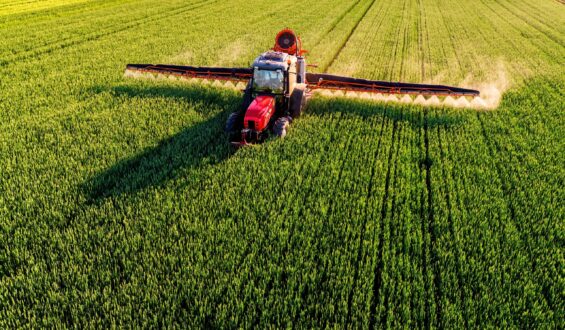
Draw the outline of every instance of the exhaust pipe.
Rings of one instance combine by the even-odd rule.
[[[306,81],[306,62],[304,57],[300,56],[298,56],[297,59],[297,83],[305,83]]]

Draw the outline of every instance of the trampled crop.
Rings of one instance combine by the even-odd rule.
[[[157,327],[338,327],[519,327],[564,328],[564,187],[565,7],[556,0],[457,1],[453,0],[353,1],[124,1],[52,0],[0,3],[0,327],[108,326]],[[256,55],[272,46],[274,34],[287,25],[301,34],[310,62],[319,64],[319,71],[376,79],[441,83],[504,91],[497,109],[481,111],[334,97],[315,97],[284,139],[233,151],[222,128],[228,115],[241,104],[238,91],[162,79],[131,79],[122,77],[126,63],[155,63],[247,66]]]

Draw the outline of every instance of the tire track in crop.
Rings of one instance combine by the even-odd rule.
[[[476,10],[476,14],[487,19],[489,26],[495,34],[501,34],[507,30],[505,29],[500,29],[498,25],[483,13],[485,12],[478,10],[476,6],[472,6],[472,9]],[[504,64],[514,68],[511,73],[515,76],[520,76],[524,82],[527,78],[528,74],[523,72],[519,65],[516,61],[509,61]],[[516,45],[511,35],[507,35],[504,39],[512,50],[514,53],[519,53],[523,52],[523,47]],[[477,29],[476,32],[482,37],[480,38],[495,48],[500,48],[500,44],[494,43],[492,42],[492,38],[485,34],[484,29]],[[541,64],[535,61],[531,56],[523,59],[534,67],[538,66]],[[473,63],[476,67],[480,67],[477,53],[473,52],[471,54],[473,58]],[[497,12],[493,9],[489,7],[481,0],[481,3],[486,7],[496,16],[498,16]],[[540,51],[549,58],[553,56],[537,46],[536,49]],[[471,39],[466,29],[462,29],[467,39]],[[509,25],[511,24],[506,21],[505,23]]]
[[[458,52],[457,50],[462,48],[457,46],[455,40],[454,35],[457,35],[451,29],[451,25],[446,22],[446,17],[444,11],[440,7],[439,11],[441,16],[441,20],[443,24],[444,28],[447,32],[451,45],[451,49],[453,52],[456,61],[458,65],[458,71],[461,72],[463,71],[464,67],[460,59],[462,57]],[[445,50],[442,44],[442,49],[444,50],[445,58],[448,58],[447,54],[445,54]]]
[[[530,19],[532,19],[548,27],[551,27],[545,23],[538,20],[535,16],[531,15],[526,16],[518,14],[515,10],[520,11],[522,11],[518,8],[514,7],[516,9],[514,10],[510,9],[507,5],[505,5],[503,1],[498,1],[498,5],[505,9],[510,14],[524,22],[529,26],[534,29],[542,35],[556,44],[563,48],[564,46],[561,40],[557,38],[552,34],[544,31],[536,25],[532,23]],[[505,15],[500,15],[503,16]]]
[[[501,183],[502,187],[503,198],[507,204],[509,203],[508,199],[505,195],[505,191],[503,179],[502,179],[500,170],[499,165],[492,153],[491,147],[489,142],[485,138],[487,150],[489,149],[490,156],[494,163],[497,168],[497,175]],[[504,273],[505,273],[505,262],[503,253],[498,253],[497,256],[498,268],[500,268],[500,273],[502,274],[500,277],[500,282],[502,287],[506,286]],[[502,220],[499,224],[503,227],[502,235],[498,235],[497,240],[498,249],[501,251],[503,250],[506,242],[506,235],[505,231],[506,225]],[[471,54],[472,62],[473,67],[479,67],[478,61],[478,57],[474,51]],[[511,214],[511,221],[516,224],[516,221],[514,219],[514,212],[507,207]],[[469,39],[469,35],[467,30],[463,29],[462,30],[464,34],[466,38]],[[481,122],[481,130],[483,130],[483,134],[486,134],[486,131],[484,127],[484,123]],[[482,29],[479,29],[479,33],[484,37]],[[476,113],[480,122],[480,114]],[[520,235],[520,237],[523,242],[524,238]],[[515,47],[512,41],[509,42]],[[480,323],[480,315],[479,317],[479,325]],[[525,79],[524,75],[521,76]],[[465,182],[464,178],[461,179]]]
[[[49,42],[45,42],[38,46],[23,50],[14,52],[7,52],[14,56],[24,53],[33,53],[33,51],[37,49],[46,47],[69,41],[73,41],[76,39],[80,40],[80,39],[84,38],[84,34],[80,36],[71,36]],[[103,27],[103,29],[99,29],[95,32],[86,35],[99,34],[100,32],[109,31],[116,27],[122,26],[127,24],[129,22],[120,22]],[[83,23],[81,20],[77,22],[73,22],[73,24],[68,24],[64,26],[63,32],[66,30],[72,29],[75,27],[72,25],[77,25]],[[110,16],[109,19],[118,18],[122,16],[128,16],[128,14],[124,14],[120,10],[116,15]],[[175,7],[171,10],[176,10],[188,7],[199,3],[192,3],[190,4],[186,4],[181,6]],[[164,8],[162,12],[157,12],[152,16],[141,18],[142,19],[149,19],[155,16],[172,9]],[[118,7],[114,10],[121,9],[125,9],[127,8]],[[98,10],[98,8],[92,8],[92,10]],[[133,13],[129,12],[130,17]],[[99,14],[106,13],[103,12]]]
[[[504,32],[508,31],[508,29],[500,29],[499,26],[489,19],[490,24],[493,29],[496,33],[500,34],[505,33],[505,40],[507,42],[514,48],[516,54],[520,54],[523,53],[523,46],[516,45],[516,36],[520,35],[521,37],[523,31],[510,22],[507,18],[501,15],[494,9],[490,6],[483,0],[481,0],[482,5],[487,8],[498,19],[502,19],[506,25],[512,28],[516,33],[510,34]],[[522,37],[522,39],[527,39],[523,41],[533,46],[542,53],[549,59],[554,59],[556,55],[549,53],[546,48],[541,47],[533,42],[532,40]],[[540,62],[534,62],[534,60],[531,56],[524,59],[528,61],[536,66],[539,66]],[[518,63],[514,61],[510,61],[511,65],[517,68]],[[479,28],[479,32],[484,36],[483,38],[488,41],[490,38],[481,33],[483,32]],[[515,72],[522,75],[522,70],[518,68]],[[486,17],[483,13],[479,12],[480,17]]]
[[[352,307],[353,295],[355,291],[359,277],[359,272],[360,264],[362,256],[363,248],[363,243],[366,229],[366,225],[370,214],[371,214],[371,220],[373,217],[373,212],[366,211],[366,214],[362,225],[362,229],[359,240],[357,252],[357,257],[354,266],[355,270],[353,280],[352,287],[349,293],[347,303],[347,309],[346,324],[351,324],[352,312]],[[371,166],[371,171],[369,183],[369,188],[367,194],[367,200],[366,207],[369,208],[369,199],[372,195],[373,187],[375,183],[373,182],[375,175],[375,164],[380,152],[381,144],[386,120],[386,116],[382,116],[380,132],[376,149],[374,153],[373,160]]]
[[[292,222],[289,227],[289,232],[286,243],[282,251],[278,255],[282,257],[286,256],[292,239],[296,223]],[[333,128],[329,143],[331,149],[332,142],[335,138],[342,122],[341,118],[342,114],[340,112],[340,116],[335,120],[335,127]],[[301,182],[300,185],[294,185],[294,191],[292,197],[288,200],[296,200],[300,193],[306,197],[310,194],[303,194],[304,190],[299,188],[304,186],[305,182]],[[282,224],[285,225],[286,214],[293,210],[289,208],[286,212],[283,212],[287,205],[281,202],[278,213],[283,220]],[[320,164],[323,164],[323,159],[328,156],[329,152],[326,150],[323,152],[319,152],[319,154],[317,166],[313,166],[312,169],[316,168],[319,173],[320,169]],[[263,294],[263,299],[267,298],[273,288],[274,277],[271,277],[267,283],[265,291]],[[252,318],[251,324],[253,328],[259,327],[261,321],[260,316],[255,314]],[[248,275],[246,281],[242,281],[238,295],[243,296],[243,290],[250,279]],[[243,315],[249,314],[248,308],[252,304],[246,304],[244,308]],[[262,250],[264,246],[267,242],[264,239],[258,247],[258,250]],[[302,173],[307,162],[302,163],[300,172]],[[316,176],[313,172],[306,178],[310,179]],[[314,189],[311,183],[307,190],[310,192]],[[283,285],[286,285],[286,278],[284,278]],[[328,121],[328,125],[333,122],[332,121]],[[292,317],[296,320],[297,315]],[[241,322],[238,326],[242,326]],[[302,209],[298,212],[303,212]]]
[[[368,181],[363,180],[361,184],[357,181],[350,181],[346,182],[349,189],[344,189],[335,184],[336,192],[335,196],[343,200],[353,200],[363,195],[368,196],[363,205],[364,212],[361,221],[349,221],[345,229],[345,234],[337,232],[335,223],[339,223],[340,218],[336,216],[332,217],[332,222],[331,234],[336,240],[337,245],[336,250],[343,246],[343,242],[354,242],[357,236],[364,236],[365,231],[366,215],[369,211],[370,197],[364,190],[371,191],[373,183],[371,176]],[[371,145],[375,137],[382,136],[382,130],[376,135],[360,133],[358,130],[351,134],[349,139],[352,146],[348,147],[347,154],[341,165],[340,172],[346,167],[353,168],[362,167],[369,170],[369,173],[373,172],[373,167],[377,158],[371,158],[370,153],[364,153],[362,146]],[[337,304],[344,300],[341,292],[345,291],[351,298],[355,290],[355,284],[359,276],[359,261],[350,261],[355,247],[353,244],[346,244],[352,246],[352,250],[348,250],[342,255],[347,259],[343,262],[349,265],[353,262],[354,274],[354,278],[349,290],[347,284],[345,290],[341,289],[336,291],[333,287],[326,285],[330,280],[335,279],[334,273],[330,273],[327,261],[322,274],[328,274],[331,276],[324,276],[324,282],[315,290],[323,292],[333,292],[332,297],[338,297],[338,300],[332,303]],[[365,124],[372,128],[378,125],[377,117],[369,116],[371,117],[359,117],[350,125],[355,126],[361,124]],[[352,210],[356,207],[351,205],[346,212],[341,216],[346,219],[357,220],[358,214]],[[333,321],[327,319],[323,327],[329,327],[342,319],[338,317],[344,314],[338,313]],[[346,324],[351,324],[351,308],[350,310],[349,300],[345,310]],[[362,252],[362,243],[364,239],[359,238],[360,245],[358,250]],[[336,203],[336,198],[332,200],[332,210]],[[321,319],[320,315],[316,312],[315,319]],[[357,229],[360,224],[362,226],[361,233]],[[368,183],[367,188],[363,188],[363,183]],[[365,166],[366,162],[370,163],[370,168]],[[359,178],[363,175],[359,173],[355,177]],[[340,190],[345,192],[339,195]],[[347,174],[352,175],[352,171]],[[345,278],[350,278],[347,274]],[[381,117],[383,121],[385,117]]]
[[[418,0],[418,10],[419,14],[417,23],[418,35],[418,49],[419,53],[421,70],[421,74],[420,78],[423,83],[426,77],[425,65],[426,59],[425,61],[424,47],[423,43],[424,43],[423,31],[425,30],[427,40],[429,40],[429,34],[426,22],[426,15],[424,7],[422,3],[422,0]],[[428,54],[430,54],[429,48]],[[429,41],[428,43],[428,48],[429,46]]]
[[[356,23],[340,46],[337,51],[333,56],[328,65],[325,66],[322,71],[326,72],[333,64],[339,55],[345,47],[347,43],[350,39],[351,37],[357,29],[362,20],[363,21],[366,16],[368,12],[373,6],[376,1],[377,0],[372,0],[371,4],[368,6],[361,17]]]
[[[441,299],[442,295],[441,280],[441,273],[439,267],[439,258],[436,251],[436,239],[437,241],[434,214],[434,204],[432,184],[432,160],[430,156],[429,145],[429,114],[427,110],[424,114],[424,133],[425,155],[424,165],[425,169],[425,178],[427,194],[427,230],[430,234],[430,261],[432,265],[432,269],[434,276],[434,294],[436,305],[436,320],[438,328],[442,328],[442,312]]]
[[[347,144],[344,150],[345,150],[344,156],[341,162],[338,178],[334,186],[336,188],[340,187],[341,182],[343,177],[343,171],[349,158],[350,153],[352,148],[353,136],[351,135],[348,139]],[[336,199],[332,198],[330,202],[330,206],[329,206],[327,214],[331,216],[334,210]],[[325,277],[325,280],[321,280],[320,287],[325,288],[326,285],[329,278]],[[328,274],[328,265],[327,261],[324,265],[322,274]],[[316,314],[316,319],[321,319],[321,315]]]
[[[217,2],[219,0],[214,0],[208,3],[209,0],[207,0],[194,5],[184,6],[179,9],[161,14],[157,14],[149,18],[144,18],[129,22],[124,26],[114,30],[110,30],[100,33],[96,32],[86,36],[81,36],[80,38],[74,39],[64,43],[51,46],[46,49],[39,51],[26,54],[9,59],[0,60],[0,66],[7,67],[22,61],[33,58],[40,59],[43,55],[47,55],[70,47],[77,46],[122,32],[149,23],[158,21],[164,19],[168,19],[205,6],[208,4]]]
[[[378,31],[380,30],[387,17],[391,7],[393,6],[393,1],[386,1],[387,6],[383,8],[383,16],[376,15],[371,21],[369,30],[374,31],[376,36],[379,35]],[[369,51],[369,55],[376,55],[376,53],[371,51],[372,49],[372,45],[377,44],[374,38],[369,42],[362,43],[362,48],[359,48],[358,54],[360,54],[358,57],[362,59],[371,58],[367,54]],[[378,47],[379,55],[383,53],[385,48],[383,47]],[[369,74],[369,76],[374,76],[373,74]],[[383,69],[382,67],[377,69]],[[368,71],[372,73],[374,72]]]
[[[465,327],[467,329],[469,328],[468,319],[469,319],[466,306],[466,298],[463,283],[464,283],[461,264],[461,249],[458,241],[456,237],[456,234],[452,208],[451,196],[448,184],[442,185],[445,190],[445,196],[448,214],[448,221],[450,233],[453,241],[453,245],[455,249],[454,253],[456,265],[457,279],[457,283]],[[440,148],[440,160],[441,164],[446,164],[445,148],[442,142],[441,133],[441,127],[439,124],[437,128],[439,150]],[[458,191],[456,182],[453,177],[454,173],[447,173],[444,166],[440,166],[442,177],[446,180],[451,181],[456,186],[454,190],[456,195],[457,190]],[[446,124],[443,128],[447,132],[448,128]]]
[[[246,247],[241,257],[237,263],[236,270],[241,268],[250,255],[254,251],[253,249],[254,245],[248,240]],[[243,300],[245,300],[244,290],[250,281],[250,276],[248,275],[245,280],[240,282],[237,289],[238,293],[238,297],[243,297]],[[267,235],[263,232],[258,244],[256,250],[262,250],[267,243]],[[263,300],[268,296],[273,284],[274,278],[271,278],[266,286],[267,288],[263,295]],[[285,184],[279,185],[278,194],[273,194],[273,196],[278,196],[284,190],[288,188]],[[295,188],[291,196],[291,200],[295,200],[298,195],[300,189]],[[256,328],[260,322],[259,316],[254,316],[252,322],[252,323]],[[242,315],[244,316],[249,313],[249,308],[251,304],[247,303],[244,307]],[[238,323],[238,327],[245,327],[245,319],[242,317]],[[279,210],[276,214],[282,214],[285,206],[285,204],[281,202]],[[305,167],[303,162],[300,167],[299,172],[303,171]],[[295,186],[297,186],[303,183],[301,182]],[[251,273],[251,267],[248,272]],[[257,238],[253,240],[256,242]]]
[[[20,19],[27,23],[24,27],[14,24],[9,26],[8,22],[0,23],[0,30],[6,29],[7,34],[9,29],[10,34],[2,40],[3,44],[9,46],[4,49],[0,55],[0,58],[13,57],[19,54],[32,52],[37,49],[62,42],[76,37],[70,36],[61,38],[59,34],[71,31],[76,32],[79,28],[84,27],[84,22],[92,19],[92,14],[95,13],[99,16],[116,18],[121,14],[105,15],[110,9],[119,9],[123,10],[128,7],[130,0],[123,2],[114,0],[105,2],[101,4],[92,3],[88,3],[89,7],[83,10],[74,10],[64,11],[66,19],[57,29],[52,29],[54,19],[47,19],[41,20],[39,17],[35,22],[28,18]],[[26,34],[16,33],[13,30],[19,29],[18,32],[29,27],[39,30],[49,30],[48,34],[43,32],[41,37],[35,35],[32,37]],[[125,15],[127,17],[134,15],[132,11]],[[119,25],[115,23],[113,26]]]
[[[253,251],[253,247],[256,247],[256,250],[262,250],[267,241],[265,232],[263,231],[260,239],[255,238],[253,241],[255,242],[259,241],[259,244],[255,245],[251,243],[252,240],[248,238],[243,252],[238,260],[235,264],[234,271],[241,269],[244,263]],[[295,187],[292,195],[291,200],[295,199],[299,192],[298,185],[285,179],[283,184],[277,186],[276,193],[272,194],[273,200],[275,202],[280,200],[274,197],[281,195],[281,192],[287,189],[289,185]],[[239,292],[236,296],[245,298],[244,290],[250,280],[248,275],[244,281],[240,281],[235,291]],[[239,318],[238,327],[242,327],[245,326],[245,318]],[[275,214],[281,214],[285,206],[282,200],[279,206],[279,211]],[[250,304],[245,304],[242,315],[247,315]],[[302,162],[297,172],[302,173],[305,167],[305,162]],[[266,286],[272,287],[272,279]],[[243,273],[236,275],[244,275],[244,271]],[[250,269],[248,273],[252,273]],[[228,290],[227,286],[224,290]],[[265,299],[266,294],[265,292],[264,297]],[[231,277],[235,278],[236,276]]]
[[[325,38],[340,25],[345,18],[350,14],[353,9],[357,7],[359,3],[364,0],[357,0],[356,2],[351,5],[348,9],[333,21],[333,22],[327,30],[318,37],[315,41],[310,44],[309,49],[313,49],[321,43],[324,39]]]
[[[469,186],[470,187],[474,186],[471,182],[467,181],[467,176],[457,171],[457,167],[453,166],[451,169],[452,177],[454,185],[454,195],[456,202],[456,204],[461,213],[460,217],[462,222],[468,221],[470,215],[463,196],[470,196]],[[481,294],[476,287],[462,278],[461,282],[464,288],[468,286],[470,291],[469,296],[468,305],[473,306],[473,297],[477,297]],[[451,155],[451,151],[457,150],[457,146],[451,147],[453,145],[449,143],[446,146]],[[478,320],[475,321],[475,324],[482,324],[481,313],[477,313]],[[463,315],[470,316],[466,308]],[[469,316],[465,321],[466,326],[469,322]],[[461,254],[466,254],[462,250]],[[458,266],[462,267],[461,262]]]
[[[425,189],[422,189],[420,193],[420,218],[422,238],[422,269],[424,284],[424,296],[426,297],[429,293],[430,289],[429,284],[428,257],[428,250],[429,248],[427,240],[425,220]],[[430,329],[430,308],[429,304],[424,302],[425,305],[424,310],[424,329]],[[420,164],[420,176],[423,177],[424,175],[422,172],[422,164]]]
[[[85,18],[83,14],[89,15],[94,11],[98,11],[110,8],[118,4],[126,5],[137,0],[110,0],[106,1],[102,0],[96,0],[94,1],[84,2],[74,6],[58,7],[41,12],[41,14],[27,13],[23,13],[15,15],[0,17],[0,29],[8,28],[12,29],[17,28],[26,28],[34,24],[40,25],[37,28],[44,28],[44,25],[50,26],[54,22],[58,20],[63,13],[68,18],[72,16],[76,18]],[[18,38],[13,36],[9,40],[16,39]],[[88,15],[85,19],[89,19]]]
[[[516,228],[518,228],[517,232],[521,243],[524,247],[528,245],[528,240],[526,236],[527,231],[523,227],[520,221],[518,221],[514,204],[510,201],[513,199],[512,192],[517,190],[511,180],[504,176],[504,172],[500,164],[497,160],[498,159],[497,154],[503,154],[503,151],[498,143],[496,139],[490,138],[485,126],[485,122],[479,113],[476,114],[481,127],[481,133],[484,139],[491,159],[493,159],[493,161],[499,181],[500,179],[502,192],[506,206],[510,213],[510,219]],[[546,290],[541,290],[541,295],[544,299],[546,303],[551,310],[556,310],[551,298]],[[529,256],[528,260],[536,260],[535,257],[530,249],[525,249],[525,251]]]
[[[358,0],[354,5],[350,6],[346,12],[340,16],[326,33],[315,42],[315,46],[316,45],[323,40],[324,36],[328,34],[336,28],[341,22],[361,0]],[[245,260],[251,251],[251,246],[252,245],[248,244],[243,256],[238,263],[239,266],[242,265]],[[340,173],[338,177],[338,186],[341,179],[342,172],[345,165],[344,161],[340,169]],[[245,282],[241,282],[239,290],[241,296],[243,289],[245,285]],[[333,199],[328,214],[330,214],[333,207],[335,201]],[[281,205],[278,213],[280,214],[283,209],[285,205]],[[350,138],[347,145],[350,146],[351,140]],[[300,172],[304,168],[304,164],[302,164]],[[346,156],[350,151],[348,146]],[[296,197],[298,194],[298,190],[296,190],[295,193]],[[271,285],[269,291],[273,288]],[[267,293],[264,295],[266,296],[269,294]],[[342,121],[339,118],[338,121]],[[289,236],[290,241],[291,236]]]
[[[398,47],[399,41],[400,43],[399,38],[395,38],[396,41],[394,45],[394,49],[392,55],[393,56],[389,56],[388,65],[387,64],[388,72],[388,80],[391,81],[393,80],[395,63],[397,59]],[[405,10],[406,6],[406,1],[403,1],[402,14],[402,18],[400,22],[397,26],[396,32],[394,33],[395,37],[400,35],[401,27],[403,26]],[[401,62],[403,61],[401,58]]]
[[[330,141],[328,143],[328,147],[323,153],[319,160],[317,168],[318,169],[314,177],[318,175],[320,171],[320,165],[325,163],[324,159],[329,156],[332,149],[333,143],[338,135],[340,135],[339,128],[343,121],[343,113],[340,113],[336,129],[332,132]],[[293,238],[296,227],[296,222],[293,222],[289,232],[288,238],[285,247],[284,247],[282,255],[287,255],[287,252],[290,250],[292,238]],[[310,196],[316,187],[316,186],[311,184],[308,188],[308,192],[302,195],[306,196]],[[304,285],[298,294],[303,298],[302,301],[304,301],[305,295],[305,291],[308,287]],[[299,313],[292,314],[293,324],[299,324],[298,321]],[[297,216],[297,219],[302,219],[304,214],[304,209],[305,208],[301,207]]]
[[[398,163],[400,151],[404,137],[402,134],[403,132],[403,125],[400,125],[400,127],[397,127],[398,133],[397,132],[398,137],[396,143],[396,150],[394,158],[394,171],[392,177],[392,195],[391,206],[389,214],[390,216],[388,242],[388,250],[389,252],[393,250],[393,242],[396,243],[395,237],[394,233],[397,231],[393,230],[395,222],[394,220],[398,220],[397,207],[397,189],[394,189],[397,184],[399,163]],[[389,299],[391,295],[396,291],[394,289],[384,295],[384,311],[381,316],[380,323],[379,327],[386,328],[387,326],[387,317],[389,310]],[[400,119],[395,122],[398,122],[402,120],[402,114]],[[395,281],[394,285],[397,286],[397,281]],[[381,282],[382,280],[382,274],[381,276]]]
[[[248,257],[253,251],[253,246],[249,241],[246,245],[246,248],[240,260],[236,269],[240,269],[243,264]],[[244,292],[246,286],[249,281],[249,277],[248,275],[245,281],[241,281],[238,287],[238,297],[245,297]],[[295,200],[301,190],[297,188],[302,182],[300,184],[296,185],[290,200]],[[286,205],[281,201],[276,214],[283,214],[284,209]],[[266,242],[265,235],[263,235],[262,239],[258,245],[258,250],[262,250]],[[287,188],[286,185],[280,185],[278,191],[279,194],[273,194],[273,196],[280,195],[281,192]],[[306,166],[306,162],[302,162],[298,171],[298,172],[302,173]],[[243,312],[243,315],[247,315],[250,304],[245,304]],[[269,292],[272,287],[272,278],[267,285],[269,288]],[[238,324],[238,328],[244,326],[241,322],[245,320],[242,318]],[[256,327],[259,321],[258,319],[254,318],[253,323]],[[268,294],[268,290],[264,294],[264,299]],[[291,183],[287,181],[288,185]]]
[[[370,308],[370,314],[369,327],[372,329],[376,327],[377,321],[377,308],[380,298],[382,283],[382,273],[384,266],[383,252],[384,244],[384,231],[387,213],[388,203],[387,204],[390,191],[391,169],[393,160],[394,148],[398,148],[395,143],[398,123],[395,119],[393,125],[391,141],[391,145],[388,156],[388,167],[385,179],[385,189],[382,201],[380,217],[379,235],[377,249],[377,259],[375,264],[373,282],[372,294]]]
[[[545,9],[541,8],[541,6],[536,6],[533,2],[527,1],[521,1],[522,4],[529,7],[529,9],[522,9],[522,7],[518,7],[517,4],[514,4],[515,8],[521,11],[522,13],[527,14],[531,13],[531,17],[544,26],[551,30],[555,31],[559,36],[564,32],[557,29],[552,25],[547,23],[543,19],[547,18]],[[564,4],[565,0],[557,0]],[[537,12],[537,14],[533,12]]]
[[[524,30],[518,27],[515,23],[510,20],[506,16],[502,15],[483,0],[481,0],[484,6],[488,8],[491,12],[499,18],[503,18],[501,19],[516,32],[514,35],[506,39],[513,44],[512,39],[519,35],[523,38],[522,33],[523,35]],[[534,43],[531,38],[525,38],[541,52],[547,55],[549,59],[554,59],[556,55],[549,52],[544,46],[546,45],[545,43],[541,45],[538,42]],[[518,47],[517,49],[517,53],[520,53],[522,48]],[[538,30],[529,24],[527,25],[531,27],[535,30]],[[547,36],[545,33],[541,32],[542,36]],[[518,17],[513,13],[512,13],[514,17]],[[536,42],[538,40],[532,39]],[[493,3],[498,3],[497,1]],[[521,21],[523,19],[518,19]],[[495,26],[493,23],[493,27]]]
[[[479,67],[480,70],[479,58],[474,50],[470,53],[471,65],[474,70]],[[461,289],[462,277],[461,264],[459,261],[459,256],[455,254],[456,260],[456,264],[458,275],[459,288]],[[470,40],[469,32],[463,26],[459,29],[461,30],[467,40]],[[502,237],[498,237],[497,244],[498,242],[498,248],[502,250],[504,242]],[[502,253],[498,253],[498,262],[503,268],[504,262]],[[460,298],[463,303],[464,300],[464,293],[462,290],[460,293]],[[479,33],[485,41],[486,40],[482,30],[483,29],[479,29]],[[502,286],[506,285],[505,284],[504,275],[500,278]],[[449,213],[450,222],[452,222],[451,213],[451,208],[449,208]],[[438,129],[438,139],[440,139],[440,145],[441,147],[441,138],[439,135],[439,127]],[[455,22],[452,22],[448,25],[452,26],[456,26]],[[468,316],[465,320],[465,323],[468,327]],[[454,226],[450,225],[450,229],[454,234],[453,227]],[[441,155],[443,158],[443,150],[440,146]],[[465,307],[462,311],[466,312]],[[503,223],[499,224],[504,227]],[[458,248],[457,251],[461,251]],[[448,204],[449,207],[451,206]]]
[[[411,0],[410,3],[406,9],[406,2],[404,2],[403,13],[403,23],[404,29],[402,46],[400,58],[400,66],[398,74],[398,80],[404,80],[405,63],[409,41],[409,34],[410,18]],[[396,54],[396,48],[393,58],[397,59],[398,58]],[[406,24],[404,22],[406,18]],[[391,74],[393,71],[391,69]]]
[[[412,169],[411,174],[410,195],[412,200],[410,210],[413,217],[413,229],[410,225],[410,236],[414,238],[414,245],[418,244],[418,230],[422,228],[417,226],[419,221],[421,225],[422,202],[423,198],[421,197],[423,190],[419,186],[421,179],[421,168],[420,161],[422,158],[422,133],[421,124],[423,121],[423,115],[421,111],[416,112],[412,112],[411,117],[414,122],[419,124],[412,128],[413,134],[411,141],[410,157]],[[422,271],[421,263],[425,262],[425,258],[422,258],[417,252],[413,255],[409,255],[409,259],[414,259],[410,269],[414,285],[418,288],[426,288],[425,275]],[[422,304],[422,299],[419,294],[412,294],[410,298],[410,305],[411,317],[414,321],[417,328],[424,328],[424,320],[419,317],[423,309],[424,313],[426,304]],[[425,297],[426,291],[421,295]],[[426,253],[423,248],[421,253]]]
[[[431,44],[430,40],[431,40],[429,32],[428,15],[426,8],[422,0],[418,0],[419,2],[419,6],[418,10],[422,18],[422,24],[420,28],[424,27],[425,33],[425,39],[421,39],[423,44],[424,40],[427,46],[427,56],[428,60],[427,63],[429,67],[429,72],[427,78],[425,72],[423,70],[422,78],[422,82],[426,81],[426,78],[431,80],[435,67],[434,62],[432,59],[433,57],[431,48]],[[422,48],[422,66],[425,68],[426,59],[425,58],[426,54]],[[444,51],[442,44],[442,51]]]
[[[362,0],[358,0],[352,4],[344,13],[337,18],[331,26],[329,30],[328,30],[316,41],[315,45],[319,44],[320,41],[326,36],[334,30],[345,18]]]

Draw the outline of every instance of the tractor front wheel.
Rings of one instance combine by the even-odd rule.
[[[234,112],[229,115],[229,116],[226,122],[225,129],[226,132],[233,132],[241,129],[243,119],[241,113],[239,112]]]
[[[274,124],[273,129],[274,134],[278,137],[283,138],[286,136],[288,128],[292,119],[289,117],[281,117],[276,120]]]

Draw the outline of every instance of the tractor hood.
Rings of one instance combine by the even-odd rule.
[[[244,119],[244,128],[253,130],[258,131],[262,131],[267,128],[270,120],[275,111],[275,99],[273,96],[261,95],[255,98],[248,108],[245,114]]]

